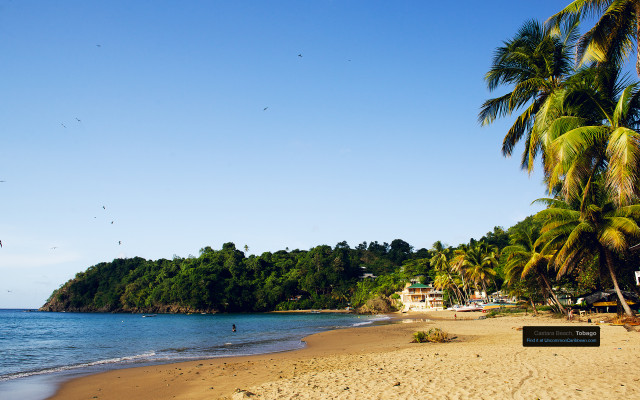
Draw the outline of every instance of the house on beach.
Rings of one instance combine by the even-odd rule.
[[[432,285],[427,285],[419,283],[407,283],[403,291],[399,293],[403,306],[403,311],[416,310],[429,310],[433,311],[438,310],[443,310],[443,292],[434,288]]]

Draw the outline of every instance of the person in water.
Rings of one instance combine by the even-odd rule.
[[[235,324],[232,324],[232,332],[236,332],[236,328]]]

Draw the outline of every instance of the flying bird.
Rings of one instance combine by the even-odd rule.
[[[298,57],[303,57],[302,54],[298,54]]]
[[[2,248],[2,243],[0,239],[0,248]]]
[[[115,223],[113,222],[115,221],[111,221],[111,224]]]
[[[77,122],[81,122],[81,120],[80,119],[76,117],[75,120],[76,118]]]
[[[106,210],[106,208],[103,204],[102,208]]]
[[[262,110],[265,111],[270,107],[266,107]]]
[[[118,244],[121,245],[121,241],[118,241]]]
[[[52,249],[50,250],[54,250],[58,248],[55,246],[50,248]]]
[[[61,123],[61,126],[64,128],[68,128],[63,124],[65,123]]]

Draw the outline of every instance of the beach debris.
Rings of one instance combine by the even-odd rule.
[[[256,396],[256,394],[251,392],[247,390],[236,388],[236,389],[232,397],[233,400],[237,400],[249,398]]]
[[[392,386],[396,387],[394,386],[399,386],[402,384],[400,382],[397,382]]]

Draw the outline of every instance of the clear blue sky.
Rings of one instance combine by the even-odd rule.
[[[0,1],[0,181],[0,272],[0,307],[39,307],[53,290],[89,266],[119,257],[169,258],[194,254],[207,245],[217,249],[230,240],[239,248],[248,245],[250,254],[347,242],[353,247],[362,242],[404,240],[417,248],[429,248],[437,239],[454,246],[481,237],[495,226],[508,227],[539,209],[529,204],[545,194],[539,173],[529,176],[519,169],[519,157],[504,159],[499,149],[510,120],[482,128],[476,120],[481,103],[490,96],[483,81],[495,48],[511,37],[527,18],[546,19],[569,2],[561,1],[464,1],[456,3],[412,1]]]

